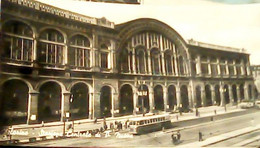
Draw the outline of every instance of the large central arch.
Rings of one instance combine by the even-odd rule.
[[[131,56],[132,50],[141,45],[145,47],[148,52],[147,56],[148,61],[146,63],[159,66],[152,67],[153,69],[148,68],[149,72],[156,74],[164,72],[163,70],[164,68],[167,74],[173,74],[174,68],[174,63],[180,64],[176,67],[180,70],[178,70],[181,75],[190,73],[189,68],[190,66],[188,62],[190,57],[189,53],[188,53],[185,40],[179,35],[176,31],[166,24],[157,20],[145,18],[146,19],[139,19],[124,23],[116,26],[116,28],[119,32],[119,38],[121,39],[120,43],[118,47],[118,51],[119,61],[117,62],[121,72],[127,72],[123,65],[128,65],[128,69],[134,68],[139,65],[131,66],[134,56]],[[158,52],[152,52],[152,49],[158,49]],[[171,57],[177,57],[179,58],[174,59]],[[171,63],[170,59],[174,60]],[[157,63],[157,61],[158,60],[161,62]],[[170,52],[164,52],[169,50]],[[151,59],[149,62],[149,56]],[[164,53],[166,53],[164,57]],[[166,64],[162,63],[166,62]],[[167,65],[167,67],[164,66]]]

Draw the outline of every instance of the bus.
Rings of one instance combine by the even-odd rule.
[[[168,115],[155,115],[157,116],[143,117],[131,119],[130,118],[129,123],[130,133],[136,135],[153,132],[156,131],[162,130],[162,128],[169,128],[171,127],[171,123],[170,116]]]

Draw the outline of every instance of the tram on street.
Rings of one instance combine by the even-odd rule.
[[[130,118],[129,123],[130,133],[133,134],[137,134],[135,135],[142,134],[157,131],[164,129],[162,128],[167,128],[171,127],[171,122],[170,117],[167,113],[167,115],[159,115],[147,117],[143,117],[131,119]]]

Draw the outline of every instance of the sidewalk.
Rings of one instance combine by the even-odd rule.
[[[51,133],[55,132],[56,134],[60,134],[62,135],[64,129],[63,122],[52,122],[50,123],[45,123],[43,128],[41,124],[28,125],[26,124],[19,125],[15,125],[14,124],[13,129],[21,133],[23,132],[27,132],[28,133],[22,136],[20,135],[14,135],[13,134],[12,139],[17,139],[21,142],[25,141],[29,141],[28,139],[32,137],[40,137],[43,133]],[[236,106],[232,106],[228,107],[226,113],[224,107],[215,106],[211,106],[209,107],[199,108],[200,116],[201,117],[195,117],[195,112],[189,113],[182,113],[182,116],[178,113],[172,114],[170,114],[172,122],[176,122],[185,121],[202,118],[212,116],[216,115],[215,114],[215,109],[217,113],[217,115],[235,112],[243,111],[244,109],[237,108]],[[86,119],[82,119],[84,120],[78,120],[74,121],[74,132],[86,131],[96,129],[101,129],[99,128],[103,126],[103,119],[98,119],[98,121],[96,124],[92,121],[94,120]],[[106,118],[106,121],[109,128],[110,121],[111,122],[120,121],[123,123],[128,119],[136,118],[138,117],[142,117],[142,115],[131,115],[129,116],[118,117],[112,118]],[[0,141],[5,141],[9,138],[3,137],[5,135],[0,135]],[[54,138],[53,136],[50,136],[46,138],[49,139]],[[152,116],[152,114],[146,114],[146,116]],[[176,116],[178,116],[178,121],[176,117]],[[70,120],[69,123],[73,123]]]
[[[179,146],[176,146],[181,148],[184,147],[182,148],[191,147],[206,147],[219,142],[241,135],[255,131],[260,129],[260,124],[254,126],[252,126],[245,128],[237,130],[227,133],[212,137],[200,142],[196,142],[183,145]],[[241,143],[245,144],[247,143],[243,141]],[[256,137],[259,138],[259,137],[260,136]],[[236,145],[239,146],[241,145]]]

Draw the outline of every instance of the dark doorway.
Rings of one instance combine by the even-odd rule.
[[[105,86],[101,88],[100,104],[101,117],[103,118],[104,117],[111,117],[112,114],[111,113],[112,106],[111,103],[112,97],[111,88],[109,86]]]
[[[240,94],[241,100],[244,100],[244,85],[242,83],[239,87],[240,91]]]
[[[28,100],[29,94],[28,96],[29,89],[26,83],[20,80],[10,80],[6,82],[5,82],[2,87],[1,109],[3,112],[3,116],[4,118],[5,119],[0,121],[5,123],[3,124],[9,125],[26,123],[27,119],[27,112]]]
[[[162,86],[158,85],[154,88],[154,96],[155,110],[164,110],[164,103],[163,94],[163,90]]]
[[[38,118],[40,122],[42,121],[46,122],[51,121],[56,121],[60,120],[61,116],[61,89],[59,85],[57,83],[53,82],[49,82],[45,83],[41,86],[39,92],[40,90],[38,105],[38,110],[39,118]]]
[[[206,85],[205,88],[206,102],[205,106],[209,106],[212,105],[212,97],[210,85]]]
[[[171,110],[176,109],[173,107],[177,106],[176,91],[176,89],[174,85],[172,85],[168,87],[168,97],[169,109]]]
[[[180,87],[182,88],[180,89],[181,93],[181,100],[182,108],[185,112],[186,111],[189,109],[189,104],[188,91],[187,86],[184,85]]]
[[[225,104],[229,104],[230,102],[229,94],[229,90],[228,85],[224,85],[224,94],[225,100]]]
[[[133,94],[132,87],[129,85],[127,84],[123,86],[120,91],[120,114],[123,115],[129,115],[133,113]]]
[[[238,98],[237,97],[237,92],[236,85],[232,85],[232,92],[235,104],[236,103],[237,103]]]
[[[201,92],[201,88],[202,87],[198,86],[196,88],[196,106],[194,107],[198,108],[196,107],[201,107],[202,105]]]
[[[89,114],[89,90],[85,83],[79,83],[75,85],[71,88],[70,109],[71,117],[71,119],[75,119],[88,118]]]
[[[222,104],[221,103],[220,88],[220,86],[218,85],[215,86],[215,90],[216,104],[218,105]]]

